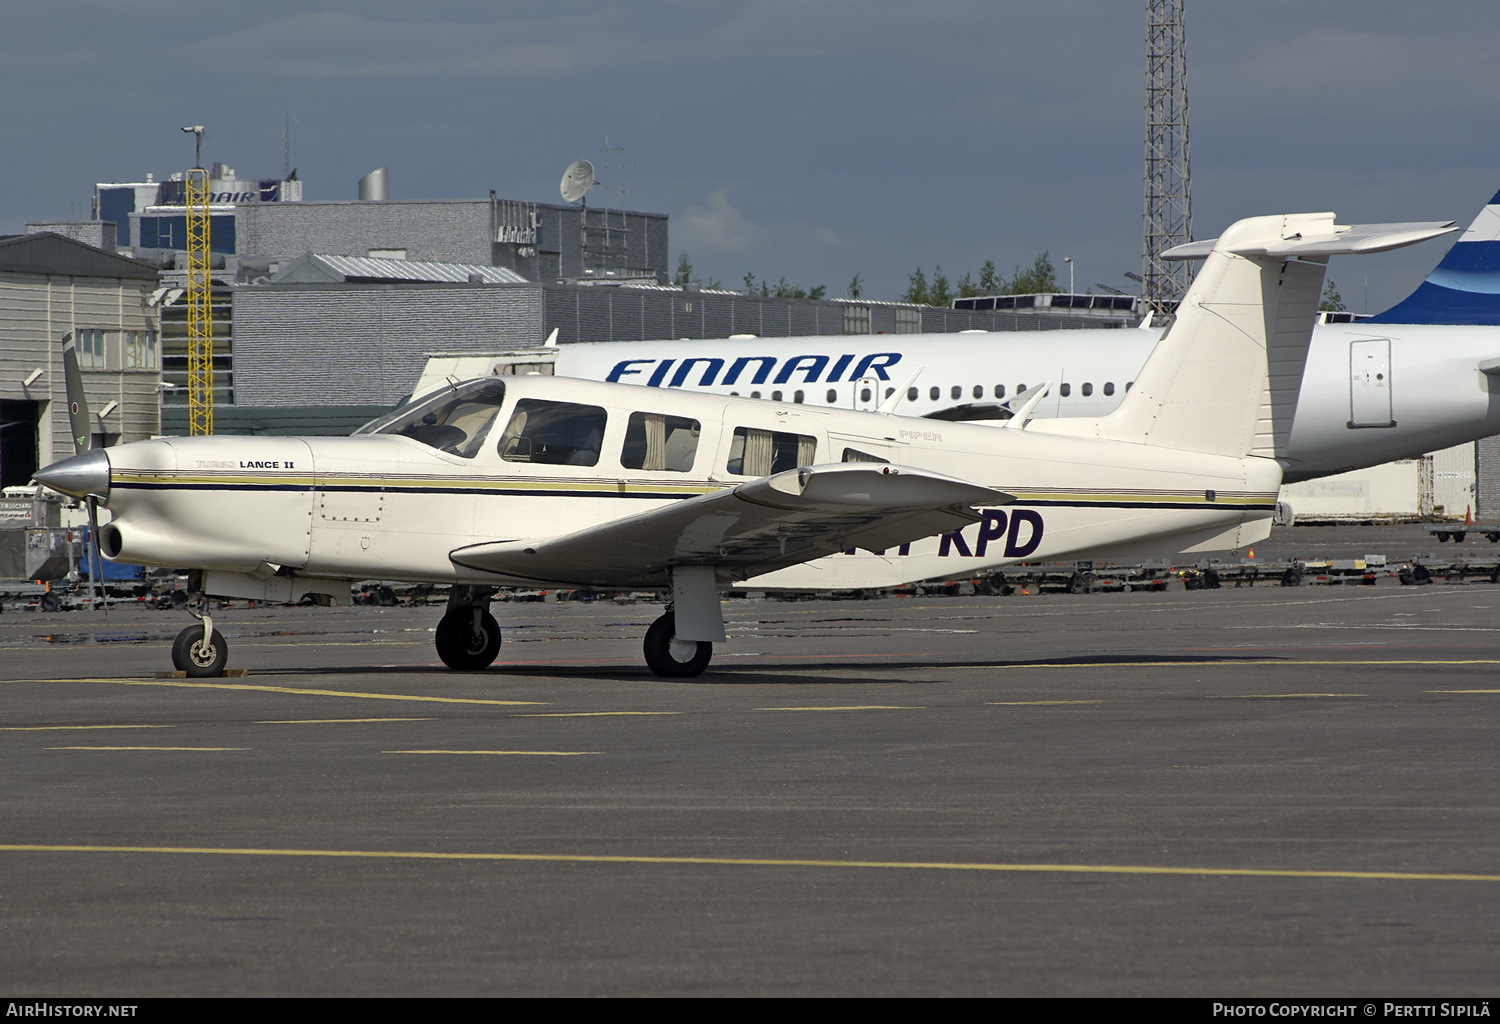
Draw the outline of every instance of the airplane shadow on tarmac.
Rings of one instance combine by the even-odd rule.
[[[458,680],[499,681],[514,677],[617,681],[635,683],[652,682],[706,685],[710,684],[839,686],[855,684],[932,685],[944,680],[895,677],[891,674],[918,671],[1066,667],[1208,665],[1276,664],[1280,659],[1270,655],[1096,655],[1030,659],[993,659],[933,662],[906,660],[854,666],[827,661],[824,671],[857,669],[861,674],[853,679],[807,674],[807,664],[788,660],[784,669],[771,665],[713,665],[696,678],[672,679],[656,677],[644,666],[554,665],[501,662],[476,672],[456,672],[441,665],[379,666],[342,665],[297,668],[251,669],[253,676],[427,676]]]

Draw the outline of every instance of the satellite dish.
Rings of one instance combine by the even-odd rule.
[[[567,168],[561,180],[560,189],[562,198],[569,203],[579,202],[596,183],[593,164],[586,160],[577,160]]]

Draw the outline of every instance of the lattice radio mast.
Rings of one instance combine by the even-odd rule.
[[[1147,77],[1145,112],[1144,223],[1142,278],[1144,303],[1159,316],[1171,314],[1191,281],[1187,262],[1165,262],[1158,257],[1163,250],[1191,240],[1191,198],[1183,0],[1148,0]]]
[[[181,129],[196,136],[195,165],[185,176],[186,235],[188,260],[187,279],[189,342],[188,394],[189,398],[189,435],[213,435],[213,351],[210,258],[209,174],[201,166],[201,144],[205,129],[200,125]]]

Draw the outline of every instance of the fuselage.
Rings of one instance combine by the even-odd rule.
[[[852,587],[960,576],[1014,562],[1231,548],[1265,536],[1281,470],[1273,459],[1216,456],[1115,441],[1058,437],[1039,432],[914,419],[803,404],[651,390],[550,377],[510,377],[476,382],[415,402],[364,433],[347,438],[211,437],[157,439],[109,448],[107,508],[114,514],[100,545],[112,561],[207,569],[224,584],[208,592],[251,597],[255,582],[297,577],[334,580],[380,579],[487,584],[540,582],[459,568],[449,554],[471,544],[557,537],[800,466],[856,461],[918,467],[1017,495],[1011,506],[979,510],[980,520],[965,530],[887,551],[838,554],[746,583],[751,586]],[[664,577],[644,570],[635,585],[660,586]]]
[[[753,398],[822,409],[875,409],[895,388],[908,388],[896,415],[928,418],[964,407],[994,406],[1039,383],[1057,382],[1033,413],[1037,419],[1104,416],[1116,408],[1160,337],[1156,329],[1084,329],[1063,331],[668,341],[566,345],[557,350],[555,370],[558,375]],[[1419,455],[1500,432],[1500,382],[1479,370],[1480,362],[1500,356],[1500,329],[1490,327],[1377,324],[1319,324],[1314,330],[1289,441],[1280,456],[1288,483]]]

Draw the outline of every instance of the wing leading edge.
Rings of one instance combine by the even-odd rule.
[[[854,547],[879,550],[957,529],[981,519],[973,505],[1005,505],[1015,500],[1011,494],[911,467],[857,463],[807,467],[780,473],[557,538],[482,543],[453,550],[449,556],[456,566],[516,579],[607,588],[668,585],[672,568],[690,565],[712,566],[720,576],[743,579]]]

